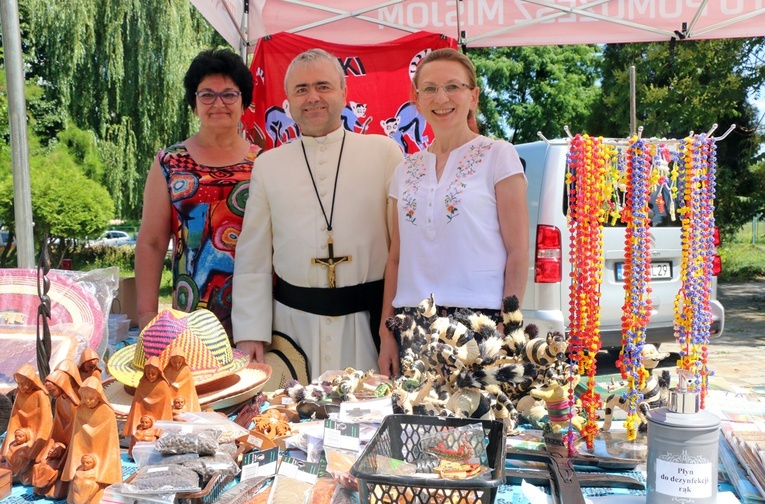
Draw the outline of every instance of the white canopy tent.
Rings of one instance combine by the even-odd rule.
[[[248,48],[250,53],[259,38],[284,31],[330,42],[350,44],[372,44],[397,38],[409,33],[423,30],[450,36],[466,47],[576,44],[585,43],[619,43],[661,41],[674,39],[751,37],[765,35],[765,0],[378,0],[189,0],[233,47]]]

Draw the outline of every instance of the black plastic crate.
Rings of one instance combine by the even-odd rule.
[[[399,504],[427,504],[431,503],[470,504],[480,503],[487,504],[494,502],[498,487],[504,483],[504,464],[506,452],[505,429],[503,422],[471,419],[396,414],[387,416],[376,433],[352,467],[351,474],[358,479],[361,502],[374,504],[388,502]],[[420,457],[420,441],[424,436],[476,423],[482,424],[485,436],[489,441],[486,452],[491,473],[488,477],[459,480],[386,475],[377,473],[376,455],[412,462]]]

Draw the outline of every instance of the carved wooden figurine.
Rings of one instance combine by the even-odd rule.
[[[133,436],[137,429],[141,417],[148,414],[154,421],[161,420],[172,420],[172,397],[171,388],[164,376],[157,357],[152,357],[145,363],[143,374],[136,389],[128,416],[122,434],[126,436]]]
[[[76,409],[80,402],[79,394],[73,389],[71,376],[58,367],[46,377],[45,386],[49,393],[55,400],[53,426],[50,439],[38,457],[34,470],[32,482],[35,494],[57,499],[65,499],[68,489],[68,483],[61,480],[59,474],[66,459],[67,448],[70,442]]]
[[[100,382],[101,380],[101,370],[98,365],[100,359],[97,353],[92,348],[86,348],[81,355],[78,368],[79,368],[80,376],[83,382],[89,377],[93,376],[97,377]]]
[[[131,439],[129,445],[128,454],[132,457],[133,453],[133,449],[137,441],[138,442],[153,442],[157,440],[161,434],[163,429],[154,428],[154,421],[152,417],[148,415],[142,415],[139,420],[136,430]]]
[[[67,446],[58,442],[52,444],[49,449],[40,454],[40,460],[34,465],[32,479],[35,494],[58,500],[66,498],[69,487],[69,482],[62,479],[61,474],[67,458]]]
[[[15,433],[17,429],[29,429],[31,448],[30,454],[32,459],[36,459],[50,437],[53,423],[51,406],[47,391],[33,367],[28,364],[23,364],[13,376],[18,385],[17,394],[12,408],[11,415],[6,432]],[[0,456],[6,456],[10,445],[13,440],[13,435],[5,437]]]
[[[192,374],[187,362],[185,355],[181,349],[177,348],[172,351],[167,365],[164,370],[164,374],[172,389],[173,397],[176,398],[182,396],[185,401],[185,411],[199,412],[201,409]]]
[[[68,376],[72,389],[76,394],[79,399],[79,389],[82,385],[82,381],[78,365],[73,359],[63,359],[55,369],[61,371]]]
[[[12,440],[8,445],[7,454],[0,458],[0,467],[11,470],[13,482],[28,485],[31,481],[34,458],[31,454],[32,450],[32,433],[30,429],[20,428],[15,430],[12,434],[7,434]]]
[[[71,494],[72,498],[70,502],[83,503],[95,503],[100,502],[100,497],[102,490],[97,480],[98,473],[97,466],[98,462],[95,456],[87,454],[82,456],[80,466],[78,466],[71,484],[72,490]]]
[[[174,420],[181,420],[177,417],[181,414],[188,411],[188,409],[186,406],[186,399],[182,396],[178,396],[173,399],[172,404],[172,414]]]
[[[81,489],[75,489],[75,485],[70,485],[67,502],[71,504],[99,503],[103,490],[108,486],[122,481],[122,469],[120,455],[119,436],[114,412],[104,393],[100,380],[93,375],[84,381],[80,391],[81,402],[76,411],[71,441],[68,452],[67,459],[62,475],[63,481],[73,481],[85,454],[91,456],[95,465],[93,478],[98,485],[97,493],[88,500],[81,500]]]

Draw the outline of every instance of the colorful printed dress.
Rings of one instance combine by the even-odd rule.
[[[252,145],[246,158],[232,166],[212,167],[197,164],[191,157],[183,144],[177,144],[159,152],[158,158],[167,183],[172,206],[172,225],[173,245],[172,260],[173,282],[173,307],[188,312],[201,308],[208,309],[220,319],[231,339],[231,297],[235,250],[241,227],[249,191],[250,177],[254,160],[260,151],[258,146]]]

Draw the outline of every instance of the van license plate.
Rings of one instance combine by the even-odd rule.
[[[672,279],[672,269],[671,262],[653,262],[651,265],[651,279]],[[624,277],[623,273],[624,263],[615,263],[615,271],[616,281],[624,281]]]

